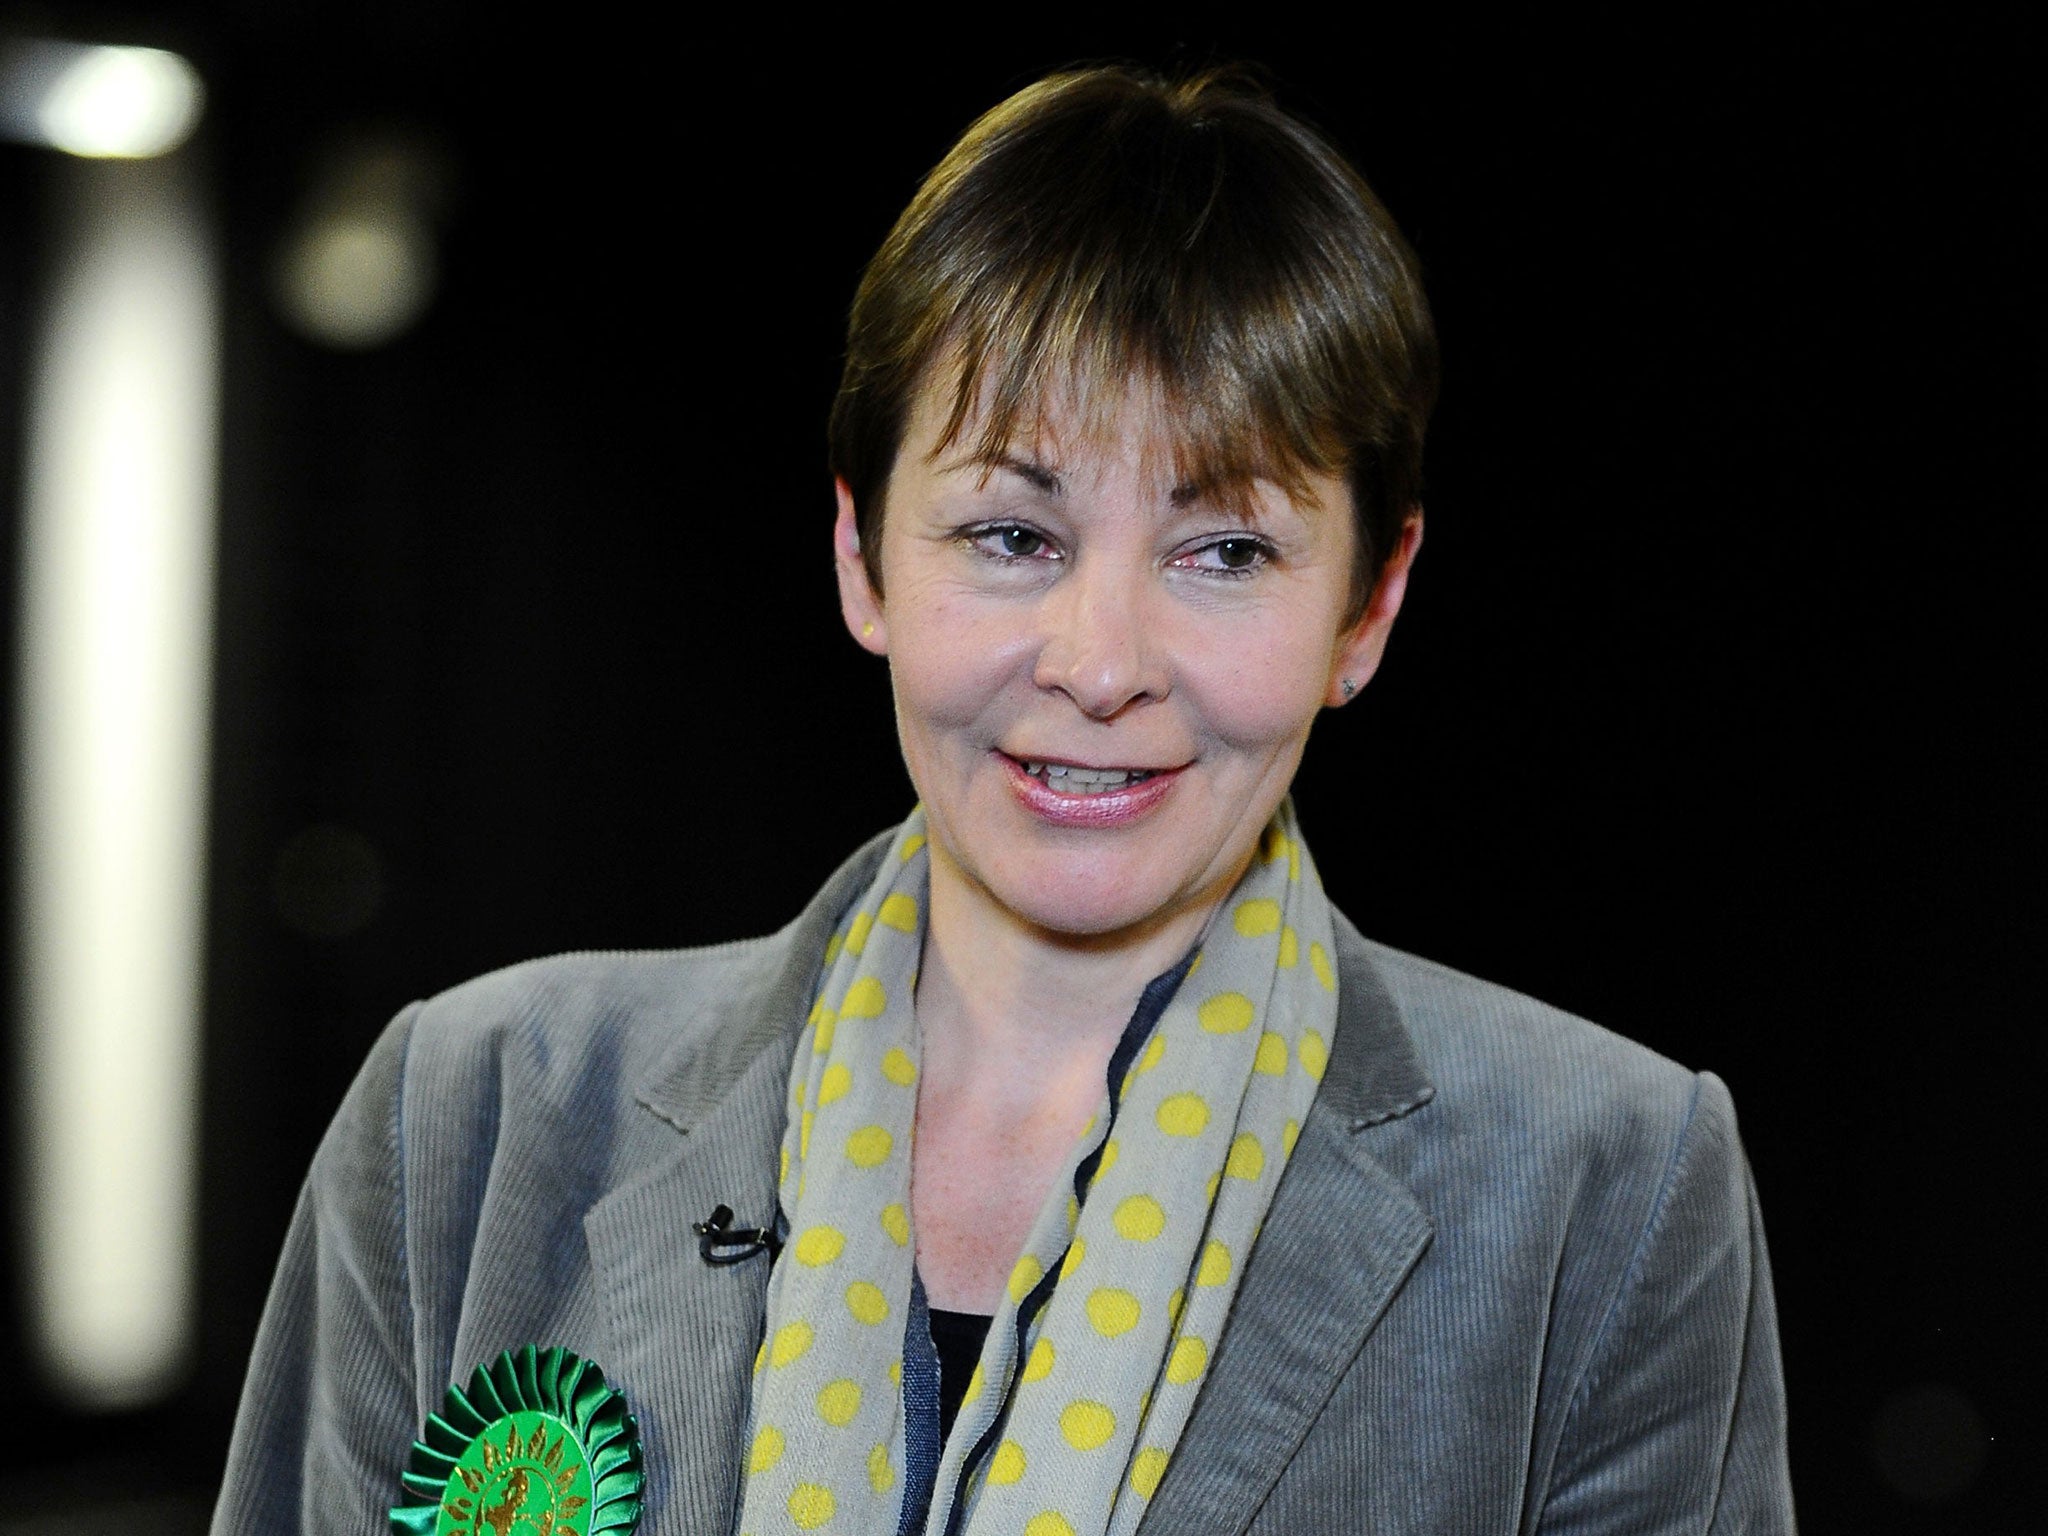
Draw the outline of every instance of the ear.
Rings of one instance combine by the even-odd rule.
[[[1381,662],[1391,630],[1403,602],[1408,577],[1422,542],[1423,518],[1419,505],[1404,520],[1397,541],[1378,579],[1364,615],[1340,639],[1333,660],[1333,668],[1324,703],[1330,707],[1341,707],[1372,678]]]
[[[862,553],[853,499],[848,485],[842,477],[835,477],[837,512],[834,528],[834,557],[844,622],[857,643],[875,655],[887,655],[887,633],[881,598],[875,593]]]

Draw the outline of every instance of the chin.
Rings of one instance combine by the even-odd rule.
[[[1093,856],[1034,858],[1000,869],[985,884],[994,900],[1021,919],[1045,931],[1081,937],[1103,937],[1170,920],[1195,904],[1187,884],[1163,878],[1158,871],[1131,868],[1123,861]]]

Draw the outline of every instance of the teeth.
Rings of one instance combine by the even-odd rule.
[[[1026,761],[1024,765],[1027,772],[1063,793],[1082,795],[1100,794],[1152,777],[1152,772],[1142,770],[1098,769]]]

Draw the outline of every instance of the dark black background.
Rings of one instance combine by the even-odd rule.
[[[1367,932],[1578,1010],[1730,1082],[1764,1202],[1783,1322],[1796,1491],[1809,1532],[2016,1531],[2024,1476],[2042,1465],[2034,1035],[2042,1019],[2041,746],[2031,532],[2039,510],[2040,59],[2015,21],[1754,24],[1686,12],[1623,28],[1353,12],[1342,36],[1307,18],[1046,26],[957,15],[819,30],[783,17],[726,33],[602,12],[520,32],[443,5],[242,5],[136,14],[41,12],[45,25],[183,47],[213,87],[200,141],[224,236],[228,309],[204,1165],[203,1348],[192,1382],[167,1408],[102,1422],[66,1415],[31,1383],[0,1408],[0,1514],[45,1521],[87,1492],[153,1497],[154,1529],[185,1529],[211,1495],[267,1277],[309,1152],[376,1030],[403,1001],[535,952],[719,940],[779,926],[854,842],[908,809],[882,670],[840,631],[830,573],[823,423],[856,274],[921,175],[972,115],[1050,66],[1105,55],[1174,67],[1249,57],[1355,157],[1419,248],[1443,335],[1447,384],[1430,447],[1427,544],[1386,669],[1360,702],[1320,726],[1297,792],[1332,893]],[[397,124],[439,145],[453,171],[438,300],[418,328],[382,350],[346,357],[295,338],[269,305],[266,268],[316,153],[339,130]],[[38,210],[61,168],[44,151],[0,147],[0,441],[12,527],[25,330],[38,284]],[[375,852],[374,917],[344,938],[314,939],[280,920],[279,855],[308,826],[344,827]],[[23,1332],[11,1276],[4,1336]]]

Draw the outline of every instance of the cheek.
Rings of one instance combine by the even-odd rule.
[[[889,663],[899,719],[907,740],[914,733],[958,731],[980,726],[992,729],[991,719],[1020,673],[1028,677],[1029,659],[1022,660],[1014,635],[969,603],[925,594],[921,602],[901,604],[900,615],[891,615]]]
[[[1235,749],[1267,752],[1303,739],[1321,709],[1330,662],[1331,643],[1319,628],[1308,632],[1298,625],[1275,623],[1251,626],[1222,638],[1222,643],[1205,648],[1200,665],[1182,674],[1210,733]]]

